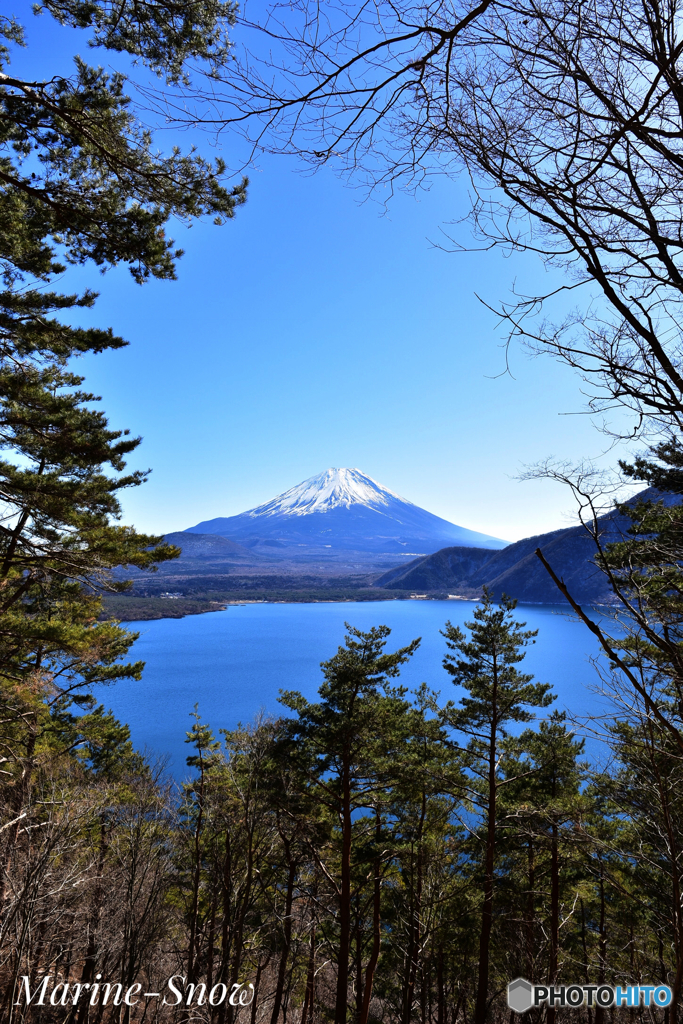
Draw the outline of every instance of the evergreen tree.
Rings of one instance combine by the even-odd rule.
[[[532,675],[521,673],[516,667],[525,657],[525,648],[537,634],[512,617],[517,602],[504,596],[497,608],[489,591],[485,589],[482,601],[475,610],[473,621],[465,623],[470,632],[470,638],[458,627],[447,622],[444,633],[450,653],[445,656],[443,666],[457,684],[469,692],[458,704],[450,701],[442,711],[443,721],[470,738],[467,747],[467,763],[475,781],[473,795],[482,816],[484,858],[477,991],[474,1019],[475,1024],[485,1024],[489,1005],[489,950],[493,920],[496,856],[498,838],[497,821],[499,790],[511,780],[500,777],[502,745],[510,723],[529,722],[534,716],[528,707],[547,707],[553,700],[549,684],[534,683]]]
[[[459,955],[463,954],[463,946],[454,940],[454,932],[470,908],[468,899],[463,897],[462,858],[464,830],[460,820],[466,783],[461,762],[448,740],[445,728],[437,717],[426,717],[432,696],[424,685],[418,692],[418,706],[411,710],[410,734],[403,746],[389,805],[394,843],[382,842],[392,853],[392,875],[386,889],[386,908],[383,913],[388,926],[385,942],[383,992],[392,1001],[395,1018],[403,1024],[409,1024],[418,1013],[423,1020],[434,988],[439,1015],[445,1016],[444,962],[448,951],[456,947]]]
[[[124,566],[147,568],[178,554],[178,550],[116,522],[121,514],[118,492],[143,483],[146,473],[126,471],[126,459],[140,441],[112,428],[70,363],[75,356],[119,348],[126,343],[109,329],[73,327],[69,318],[95,303],[95,293],[61,294],[51,284],[71,265],[90,263],[104,270],[126,264],[136,282],[174,278],[179,251],[165,230],[172,217],[187,222],[206,214],[223,223],[244,199],[244,183],[231,189],[222,186],[223,162],[209,163],[195,152],[160,154],[125,90],[125,76],[93,67],[76,57],[71,77],[47,74],[43,81],[25,81],[10,72],[11,49],[25,45],[21,25],[0,14],[0,606],[0,708],[4,725],[2,805],[6,821],[20,820],[40,757],[54,755],[54,741],[63,729],[49,731],[52,711],[62,721],[72,701],[92,709],[91,686],[124,678],[140,679],[142,663],[125,664],[124,658],[136,635],[111,622],[100,622],[102,592],[123,590],[129,585],[113,571]],[[185,1],[157,3],[58,0],[41,8],[63,23],[92,30],[95,44],[134,55],[167,80],[181,82],[190,57],[215,67],[228,56],[227,28],[233,19],[232,4]],[[0,832],[4,865],[17,838],[17,823]]]
[[[614,950],[629,949],[631,961],[621,968],[635,977],[650,975],[673,989],[672,1006],[679,1006],[683,991],[683,799],[683,774],[680,755],[669,733],[659,728],[652,718],[636,710],[610,725],[610,743],[616,759],[616,771],[598,775],[594,783],[597,813],[592,817],[591,830],[602,846],[602,864],[598,865],[604,875],[613,909],[610,915],[614,935],[609,944],[610,962]]]
[[[400,667],[417,649],[419,639],[393,653],[385,654],[383,649],[391,630],[383,625],[364,633],[347,625],[348,635],[335,656],[322,665],[324,678],[318,703],[310,703],[299,692],[289,691],[282,693],[281,702],[298,716],[288,724],[286,743],[292,759],[306,780],[310,797],[325,808],[337,826],[339,845],[335,892],[338,908],[338,926],[334,944],[337,952],[337,977],[334,1019],[336,1024],[346,1024],[347,1014],[352,927],[354,848],[354,819],[363,809],[375,812],[378,799],[391,787],[392,771],[409,731],[409,705],[401,688],[392,688],[387,681],[399,674]]]
[[[223,163],[209,164],[195,153],[163,156],[154,151],[151,134],[139,122],[124,90],[125,78],[89,67],[77,58],[72,78],[49,77],[43,82],[24,82],[8,73],[9,45],[0,46],[0,265],[4,290],[0,291],[0,427],[2,514],[0,529],[0,669],[13,678],[54,671],[54,661],[94,638],[88,659],[95,664],[97,603],[91,602],[82,616],[73,610],[85,590],[122,589],[126,584],[112,580],[111,570],[118,565],[145,567],[178,553],[159,540],[114,524],[120,513],[117,491],[143,482],[146,473],[125,473],[125,458],[140,442],[108,427],[106,416],[91,407],[97,397],[81,389],[83,379],[67,367],[72,356],[120,347],[126,343],[109,330],[75,328],[64,322],[70,311],[93,305],[95,294],[59,295],[47,286],[67,265],[91,262],[104,269],[124,262],[136,280],[173,278],[179,252],[164,230],[171,216],[187,221],[207,213],[223,221],[244,198],[244,189],[229,190],[220,185]],[[192,55],[208,56],[217,46],[231,8],[224,4],[122,5],[70,2],[45,6],[63,22],[95,27],[97,41],[138,54],[162,74]],[[0,31],[7,44],[22,45],[22,28],[3,16]]]
[[[560,968],[560,938],[562,905],[571,906],[580,885],[576,870],[577,856],[573,826],[580,820],[584,803],[579,789],[587,768],[579,760],[584,750],[584,740],[576,740],[566,724],[566,712],[553,711],[547,720],[540,722],[538,730],[529,729],[505,743],[504,774],[513,781],[502,792],[506,820],[506,842],[512,862],[521,845],[526,854],[525,863],[521,865],[512,884],[527,895],[521,906],[521,916],[524,921],[523,945],[526,962],[517,966],[531,980],[556,985]],[[551,1024],[555,1017],[555,1007],[548,1007],[548,1019]],[[537,965],[539,949],[545,953],[545,962]]]

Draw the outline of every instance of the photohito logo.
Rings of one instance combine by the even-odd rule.
[[[575,1008],[585,1005],[589,1007],[597,1006],[604,1008],[613,1006],[640,1007],[668,1007],[672,1001],[672,993],[670,987],[663,985],[631,985],[627,986],[587,985],[547,986],[533,985],[524,978],[518,978],[508,984],[508,1007],[518,1013],[523,1013],[542,1004],[556,1007]]]

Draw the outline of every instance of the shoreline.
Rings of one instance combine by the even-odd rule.
[[[176,598],[172,599],[148,597],[119,598],[115,603],[106,598],[104,610],[101,620],[116,620],[122,622],[158,621],[164,619],[180,619],[195,615],[227,610],[228,608],[262,604],[321,604],[376,603],[391,601],[466,601],[475,603],[480,600],[480,595],[455,595],[436,592],[428,594],[412,595],[404,593],[387,592],[370,596],[351,593],[334,597],[313,595],[302,593],[298,598],[294,592],[290,594],[255,598],[232,597],[219,600],[209,600]],[[563,607],[563,602],[537,602],[519,601],[519,606],[542,607]],[[617,606],[605,603],[594,603],[591,607],[609,609]],[[572,610],[567,605],[567,613]]]

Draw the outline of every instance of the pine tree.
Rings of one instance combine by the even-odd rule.
[[[424,684],[417,693],[418,706],[411,711],[410,733],[403,747],[389,806],[393,843],[383,840],[384,848],[392,851],[393,877],[386,889],[388,926],[386,964],[395,977],[384,979],[384,993],[393,997],[396,1018],[403,1024],[410,1024],[418,1011],[423,1019],[436,972],[437,1005],[443,1018],[446,1011],[443,977],[445,949],[456,946],[453,934],[463,909],[460,897],[462,882],[458,861],[462,847],[463,831],[460,820],[466,783],[460,760],[448,740],[445,728],[437,717],[426,717],[433,696]]]
[[[142,663],[126,664],[124,659],[137,634],[100,620],[102,592],[124,590],[128,584],[113,572],[119,565],[148,568],[179,553],[161,540],[120,525],[119,491],[143,483],[146,473],[126,472],[126,459],[141,440],[112,428],[70,363],[75,356],[120,348],[126,343],[109,329],[73,327],[69,320],[96,301],[95,293],[59,294],[52,284],[71,265],[91,264],[103,270],[124,264],[139,284],[152,277],[173,280],[180,252],[165,231],[171,217],[187,222],[206,214],[223,223],[245,199],[244,183],[230,189],[221,184],[223,162],[209,163],[195,152],[160,154],[125,90],[125,76],[92,67],[76,57],[72,76],[46,74],[44,81],[26,81],[10,73],[11,48],[24,45],[23,29],[14,20],[0,14],[0,706],[4,729],[2,805],[8,821],[20,820],[39,758],[52,755],[56,730],[47,742],[52,712],[63,717],[72,702],[92,708],[92,686],[122,678],[140,679]],[[166,80],[180,82],[190,57],[214,66],[227,58],[227,29],[233,18],[232,5],[213,0],[208,4],[185,0],[170,4],[67,0],[42,5],[61,23],[92,29],[94,43],[136,56]],[[19,826],[13,824],[1,833],[5,865]]]
[[[125,473],[125,459],[140,441],[109,429],[105,415],[91,407],[98,397],[80,389],[84,379],[68,368],[74,355],[119,348],[126,343],[107,329],[80,329],[63,322],[73,310],[93,306],[95,294],[57,294],[47,286],[71,264],[93,263],[103,269],[126,263],[136,281],[174,278],[178,251],[164,229],[171,216],[187,221],[206,213],[225,221],[244,198],[244,188],[226,189],[220,184],[223,163],[209,164],[194,152],[159,155],[153,148],[152,135],[137,119],[120,74],[107,74],[76,59],[72,78],[49,77],[43,82],[25,82],[9,74],[10,44],[23,45],[22,27],[2,16],[0,26],[0,154],[0,426],[2,517],[0,528],[0,671],[13,679],[55,672],[55,661],[93,640],[87,660],[94,664],[106,646],[93,624],[100,609],[91,601],[84,615],[74,611],[84,593],[125,587],[111,577],[111,569],[122,564],[146,567],[177,554],[177,550],[115,523],[121,512],[116,492],[143,482],[146,473]],[[218,56],[225,48],[224,28],[233,8],[226,4],[114,5],[67,0],[46,6],[61,22],[94,27],[97,41],[136,54],[161,74],[177,75],[188,56]]]
[[[521,838],[526,854],[526,905],[523,909],[526,955],[524,969],[529,980],[556,985],[560,966],[560,924],[562,895],[566,886],[563,875],[564,866],[570,858],[572,842],[572,825],[580,819],[584,802],[579,791],[587,766],[579,761],[584,749],[584,741],[576,739],[566,724],[566,712],[553,711],[547,720],[541,722],[538,729],[526,729],[517,737],[510,737],[506,745],[503,767],[506,776],[512,780],[502,794],[509,823],[507,841],[508,847],[519,847]],[[540,980],[536,976],[535,952],[541,947],[541,933],[548,936],[545,965],[540,966]],[[555,1007],[548,1007],[548,1021],[555,1021]],[[540,889],[544,894],[541,906],[537,908],[537,893]],[[544,888],[543,879],[547,877],[548,881]]]
[[[320,702],[310,703],[299,692],[286,691],[280,701],[298,715],[289,725],[286,741],[293,762],[298,766],[311,798],[324,807],[337,825],[339,841],[339,866],[335,885],[338,908],[336,997],[334,1016],[335,1024],[346,1024],[349,980],[349,959],[351,954],[354,850],[354,820],[361,810],[375,811],[377,799],[391,787],[392,767],[409,732],[410,717],[404,689],[390,687],[388,680],[398,675],[400,668],[417,649],[419,639],[389,655],[383,652],[390,629],[383,625],[364,633],[347,625],[348,635],[335,656],[323,664],[324,681],[319,692]]]
[[[469,691],[458,703],[449,702],[442,711],[444,721],[470,738],[467,746],[468,766],[475,779],[473,792],[482,817],[484,857],[477,993],[474,1017],[475,1024],[484,1024],[488,1013],[489,997],[489,951],[493,919],[496,860],[498,793],[506,781],[500,774],[501,748],[509,723],[529,722],[534,716],[528,707],[547,707],[553,700],[549,684],[535,683],[532,675],[520,673],[516,667],[525,657],[524,649],[537,634],[512,617],[517,602],[504,596],[497,608],[489,591],[485,589],[482,601],[475,610],[473,621],[464,623],[470,631],[469,641],[461,629],[448,622],[443,633],[450,652],[444,659],[444,667],[456,684]]]
[[[672,986],[674,1007],[680,1004],[683,988],[683,776],[680,756],[669,734],[659,728],[656,722],[635,708],[610,725],[610,743],[616,759],[616,771],[596,777],[597,810],[591,827],[601,847],[609,888],[613,891],[612,900],[622,911],[620,916],[613,912],[614,939],[610,943],[609,967],[613,950],[635,945],[641,971]],[[628,936],[629,925],[634,935]]]

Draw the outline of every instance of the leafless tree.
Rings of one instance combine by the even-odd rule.
[[[635,414],[635,431],[654,421],[657,429],[679,430],[683,413],[683,370],[680,339],[683,234],[682,147],[683,82],[680,64],[683,34],[678,0],[554,0],[391,2],[344,4],[299,0],[243,11],[232,68],[197,88],[195,114],[168,109],[171,115],[219,129],[239,127],[255,148],[298,154],[314,166],[330,162],[373,187],[420,187],[432,175],[466,173],[471,184],[471,215],[483,245],[536,252],[548,264],[568,272],[565,281],[551,294],[518,297],[498,308],[511,332],[577,368],[588,383],[590,409],[603,412],[617,405]],[[540,315],[550,298],[562,297],[553,322]],[[566,313],[574,296],[579,309]]]

